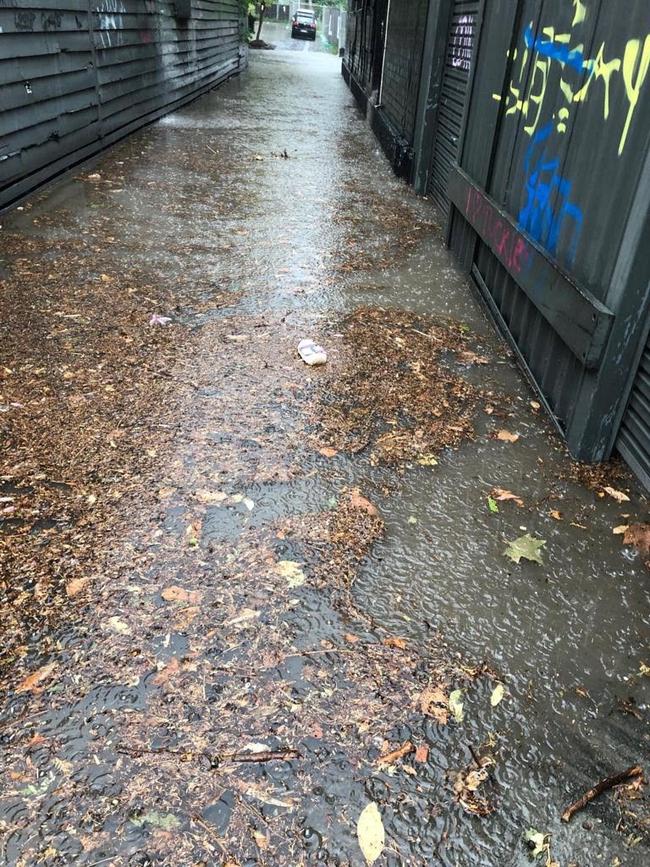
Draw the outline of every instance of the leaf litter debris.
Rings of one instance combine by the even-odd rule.
[[[456,323],[424,317],[403,311],[367,307],[358,309],[341,323],[343,342],[340,358],[330,366],[315,414],[312,436],[316,448],[357,453],[368,448],[372,463],[396,464],[414,460],[424,466],[436,466],[435,456],[445,448],[453,448],[474,437],[473,420],[481,394],[480,390],[458,374],[447,360],[451,355],[466,352],[471,336]]]

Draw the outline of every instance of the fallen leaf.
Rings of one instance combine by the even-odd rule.
[[[506,430],[499,430],[496,434],[496,439],[506,442],[510,443],[514,443],[520,438],[519,434],[512,433]]]
[[[449,708],[454,717],[455,721],[459,723],[463,721],[464,717],[462,697],[462,690],[456,689],[451,692],[449,698]]]
[[[242,501],[244,506],[250,511],[254,510],[254,505],[255,505],[253,500],[247,497],[244,497]]]
[[[540,410],[541,406],[541,404],[537,401],[533,400],[529,402],[531,407],[536,412]]]
[[[358,636],[355,635],[350,633],[346,633],[344,636],[344,640],[349,643],[353,643],[352,644],[356,643],[360,640]]]
[[[539,564],[544,564],[541,557],[540,550],[546,543],[546,541],[534,538],[528,533],[508,543],[504,554],[518,564],[522,558],[535,562]]]
[[[414,750],[413,744],[409,741],[406,741],[402,746],[386,754],[379,757],[378,764],[383,765],[392,765],[397,761],[410,753]]]
[[[489,364],[489,358],[477,354],[471,351],[465,350],[467,351],[460,351],[456,353],[457,357],[461,362],[469,364],[484,365]]]
[[[524,502],[520,497],[508,490],[497,487],[492,490],[491,495],[496,501],[513,501],[520,507],[524,507]]]
[[[624,493],[609,486],[605,486],[604,491],[611,497],[620,503],[625,502],[629,502],[631,498]]]
[[[560,512],[557,510],[549,510],[549,515],[553,518],[558,521],[562,520],[562,516]]]
[[[161,597],[168,602],[183,602],[193,604],[200,602],[201,594],[197,591],[189,591],[177,585],[171,585],[161,591]]]
[[[276,563],[275,571],[282,577],[286,579],[289,587],[294,588],[305,584],[306,577],[301,567],[300,563],[288,560],[283,560]]]
[[[131,634],[131,630],[127,623],[117,616],[113,616],[108,619],[107,624],[110,629],[114,632],[118,634],[126,635]]]
[[[427,455],[422,455],[419,459],[418,457],[417,463],[422,466],[438,466],[438,461],[435,456],[429,454]]]
[[[376,803],[371,801],[360,814],[357,824],[357,835],[360,848],[368,864],[373,864],[383,852],[385,841],[385,832],[380,813]]]
[[[499,508],[496,501],[490,496],[488,495],[487,500],[489,511],[493,513],[499,513]]]
[[[332,458],[338,454],[338,452],[335,448],[329,447],[323,447],[318,450],[321,455],[328,458]]]
[[[197,547],[199,544],[202,526],[200,521],[196,520],[187,525],[185,535],[187,543],[190,547]]]
[[[492,692],[491,696],[490,701],[492,707],[496,707],[502,700],[505,692],[503,684],[498,683]]]
[[[377,509],[367,498],[363,497],[358,489],[353,489],[349,494],[349,499],[350,505],[354,508],[362,510],[373,516],[377,516],[379,514]]]
[[[79,594],[90,580],[88,577],[81,577],[79,578],[71,579],[66,585],[66,595],[70,598],[72,598]]]
[[[429,753],[429,747],[425,744],[423,744],[418,746],[415,752],[415,761],[418,763],[423,763],[427,762]]]
[[[266,834],[262,832],[255,830],[253,834],[254,839],[257,845],[260,850],[264,850],[268,849],[269,844],[269,840]]]
[[[439,725],[447,725],[449,718],[448,704],[449,700],[445,692],[438,686],[430,686],[426,687],[420,695],[418,701],[422,713],[433,717]]]
[[[181,632],[188,628],[188,627],[199,613],[201,609],[197,606],[189,606],[180,610],[172,622],[172,626],[175,631]]]
[[[26,677],[24,679],[16,688],[16,693],[22,693],[32,691],[37,691],[38,685],[43,681],[50,677],[55,668],[55,663],[53,662],[47,664]]]
[[[176,674],[180,669],[180,663],[177,657],[172,657],[169,663],[165,666],[154,676],[153,681],[154,685],[162,685],[168,682],[172,676]]]
[[[524,840],[527,844],[531,854],[533,857],[537,857],[545,853],[547,849],[547,845],[548,835],[539,832],[532,828],[529,828],[524,834]]]
[[[619,525],[614,528],[613,529],[612,533],[616,535],[621,535],[625,534],[628,530],[629,529],[629,525],[624,524],[626,525]]]
[[[397,637],[388,637],[383,640],[383,644],[388,647],[392,647],[404,650],[407,646],[407,642],[405,639]]]
[[[640,551],[646,553],[650,553],[650,523],[639,523],[629,525],[626,530],[624,535],[623,542],[626,545],[632,545]]]
[[[180,820],[172,814],[168,813],[160,813],[156,811],[148,811],[138,816],[130,819],[131,823],[141,828],[146,824],[168,831],[178,828],[181,824]]]
[[[261,613],[260,611],[253,610],[249,608],[244,608],[239,615],[225,622],[223,626],[231,626],[254,619],[259,618]]]
[[[195,497],[200,504],[209,505],[213,505],[221,503],[228,498],[228,495],[221,491],[211,491],[204,489],[200,489],[195,492]],[[169,490],[173,492],[173,488]]]

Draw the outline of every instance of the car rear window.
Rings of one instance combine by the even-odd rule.
[[[302,23],[312,23],[315,17],[309,13],[298,13],[297,16],[298,21]]]

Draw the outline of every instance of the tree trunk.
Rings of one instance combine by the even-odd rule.
[[[258,27],[256,36],[256,40],[259,41],[262,28],[265,11],[265,5],[261,3]]]

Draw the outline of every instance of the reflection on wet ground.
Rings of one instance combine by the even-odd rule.
[[[571,462],[440,241],[434,210],[393,177],[343,83],[335,56],[275,35],[271,23],[263,35],[279,47],[253,55],[251,72],[144,130],[3,218],[0,397],[3,449],[0,488],[3,779],[0,788],[1,857],[6,864],[362,864],[355,822],[370,800],[378,804],[387,836],[382,864],[523,865],[532,861],[522,835],[531,828],[550,837],[538,863],[642,865],[648,858],[647,805],[638,787],[603,796],[566,826],[558,820],[563,807],[599,779],[648,758],[647,578],[642,555],[611,530],[644,518],[648,502],[622,467],[586,473]],[[505,558],[506,543],[527,533],[544,540],[543,565]],[[326,368],[306,369],[294,351],[304,335],[322,341],[330,355]],[[458,393],[467,401],[453,438],[435,440],[436,417],[447,421]],[[453,352],[434,344],[442,333],[454,334]]]

